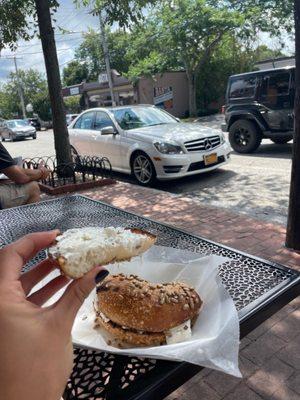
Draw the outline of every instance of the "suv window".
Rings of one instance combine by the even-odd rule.
[[[102,128],[110,126],[114,126],[114,125],[111,119],[107,113],[106,112],[98,111],[97,111],[94,125],[94,129],[100,131]]]
[[[288,95],[289,93],[290,81],[290,73],[288,72],[279,72],[281,73],[273,74],[268,75],[270,76],[265,76],[262,83],[262,96],[267,97],[274,97],[282,95]]]
[[[94,112],[88,112],[84,114],[76,121],[74,128],[77,129],[93,129]]]
[[[256,84],[257,80],[256,76],[248,76],[250,77],[236,78],[232,80],[229,91],[229,98],[249,98],[254,97],[255,93]]]

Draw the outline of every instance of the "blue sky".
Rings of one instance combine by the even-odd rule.
[[[59,9],[56,14],[56,20],[55,25],[73,32],[80,32],[78,33],[61,35],[57,29],[56,41],[58,58],[61,70],[73,57],[74,51],[79,45],[82,40],[81,32],[87,31],[89,27],[97,29],[99,24],[97,17],[92,16],[87,8],[76,8],[72,0],[61,0]],[[10,56],[14,54],[18,57],[18,65],[20,69],[24,69],[33,68],[45,73],[44,61],[40,41],[37,37],[29,42],[19,41],[17,50],[13,53],[8,49],[1,50],[0,59],[0,83],[5,82],[10,72],[14,70],[13,60],[6,60],[4,56]],[[265,44],[274,49],[278,48],[278,40],[271,38],[265,34],[258,37],[257,44]],[[289,53],[293,53],[293,42],[287,38],[285,52]]]

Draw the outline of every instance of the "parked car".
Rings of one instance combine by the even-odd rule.
[[[51,120],[47,121],[43,121],[42,119],[41,124],[42,128],[46,129],[44,130],[52,129],[53,127],[53,121]]]
[[[225,124],[222,125],[222,131],[229,131],[229,140],[231,145],[234,150],[240,153],[249,153],[253,152],[257,149],[264,138],[268,138],[277,144],[281,144],[289,142],[293,137],[294,120],[293,113],[295,90],[295,67],[284,68],[253,72],[237,75],[233,75],[229,79],[226,96],[226,104],[224,108],[225,114]]]
[[[66,114],[66,122],[68,126],[72,123],[71,122],[80,114]]]
[[[105,156],[110,160],[113,170],[133,175],[141,185],[150,185],[157,179],[173,179],[213,170],[229,161],[231,148],[222,132],[193,123],[184,123],[164,111],[153,106],[136,105],[108,108],[97,108],[88,110],[79,115],[71,124],[69,128],[70,140],[74,150],[80,155]]]
[[[13,141],[30,137],[35,140],[37,136],[36,134],[36,130],[33,126],[29,124],[27,120],[15,119],[17,120],[6,120],[0,123],[0,133],[1,139],[2,141],[9,140]]]
[[[29,118],[27,119],[30,125],[34,126],[37,131],[41,131],[41,123],[39,119],[40,118],[34,117],[33,118]]]

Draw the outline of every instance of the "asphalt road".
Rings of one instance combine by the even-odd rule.
[[[276,145],[266,139],[255,154],[248,155],[232,154],[230,163],[225,166],[214,171],[170,182],[161,182],[157,185],[158,189],[177,194],[181,194],[192,197],[199,202],[224,208],[249,215],[264,220],[285,224],[287,215],[291,159],[292,144]],[[52,130],[39,132],[36,140],[28,139],[24,141],[3,144],[13,156],[32,157],[54,155],[54,146]],[[222,116],[201,118],[199,123],[219,129]],[[131,178],[117,173],[117,179],[133,182]]]

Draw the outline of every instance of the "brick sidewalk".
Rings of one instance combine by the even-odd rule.
[[[240,350],[240,366],[244,379],[233,378],[218,372],[205,369],[168,397],[167,400],[217,400],[221,399],[228,400],[300,400],[300,297],[298,297],[257,328],[242,340]],[[170,224],[187,231],[266,259],[272,260],[289,266],[300,271],[300,255],[284,248],[285,234],[285,227],[260,221],[206,205],[200,205],[190,198],[119,182],[118,184],[81,193],[88,196],[152,219]]]

